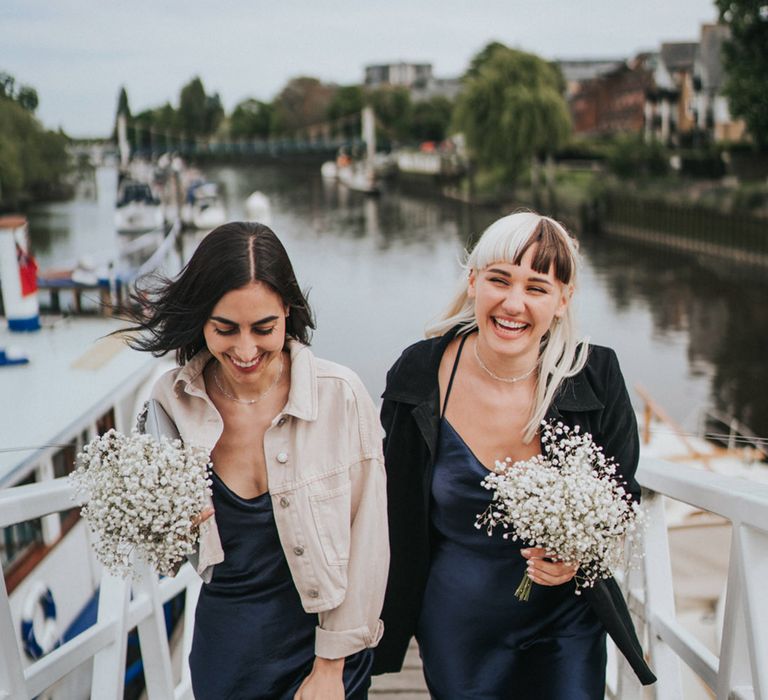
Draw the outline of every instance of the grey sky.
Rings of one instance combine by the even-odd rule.
[[[396,61],[431,62],[438,77],[459,76],[474,53],[492,39],[551,58],[623,57],[658,46],[663,41],[697,41],[701,23],[717,19],[713,0],[464,0],[270,0],[184,0],[1,0],[0,17],[3,39],[0,49],[0,68],[39,90],[38,116],[48,128],[61,127],[72,136],[105,135],[111,130],[119,87],[126,85],[132,112],[178,100],[179,89],[195,75],[200,75],[208,92],[219,92],[227,111],[245,97],[271,100],[291,76],[309,75],[344,85],[361,81],[365,64]]]

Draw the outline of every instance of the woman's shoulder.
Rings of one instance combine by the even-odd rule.
[[[587,382],[598,397],[603,397],[607,391],[614,389],[617,378],[621,378],[621,373],[618,356],[613,348],[607,346],[589,343],[587,357],[584,368],[572,378],[578,383],[580,379]],[[620,383],[623,385],[623,378]]]

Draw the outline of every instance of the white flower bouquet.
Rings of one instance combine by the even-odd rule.
[[[77,458],[77,465],[71,476],[76,493],[86,501],[80,512],[96,537],[94,544],[97,558],[111,573],[122,576],[132,572],[133,554],[137,555],[161,574],[174,575],[184,557],[193,552],[197,537],[197,528],[193,527],[194,518],[201,513],[210,494],[209,455],[203,448],[183,446],[180,440],[159,439],[133,431],[130,436],[111,430],[87,444]]]
[[[615,462],[604,455],[602,448],[595,444],[590,434],[562,424],[543,422],[541,438],[544,453],[528,460],[512,463],[510,459],[496,463],[497,472],[488,474],[482,482],[484,487],[493,492],[490,506],[476,518],[475,526],[479,529],[485,527],[489,536],[499,525],[506,531],[503,537],[544,548],[560,561],[580,566],[575,581],[577,594],[600,579],[610,577],[612,569],[623,564],[626,541],[638,530],[642,517],[640,507],[617,479]],[[516,591],[516,598],[527,601],[533,583],[526,573]]]

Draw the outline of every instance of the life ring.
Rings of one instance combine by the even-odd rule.
[[[21,635],[24,650],[31,659],[36,660],[48,653],[58,646],[60,641],[56,619],[56,605],[51,591],[42,581],[36,581],[32,585],[24,600],[22,608],[21,629]]]

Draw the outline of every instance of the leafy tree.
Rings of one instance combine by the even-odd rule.
[[[271,104],[251,98],[239,103],[234,109],[230,118],[230,134],[236,138],[265,138],[269,136],[274,109]]]
[[[274,101],[273,128],[276,132],[290,135],[308,126],[322,123],[327,120],[327,114],[337,87],[325,84],[313,77],[302,76],[290,80],[282,90]]]
[[[39,103],[37,91],[33,88],[23,84],[19,89],[16,96],[16,100],[22,108],[31,113],[34,113],[37,108]]]
[[[393,141],[407,141],[409,136],[412,107],[410,94],[407,88],[400,86],[382,86],[368,93],[367,98],[376,115],[377,124],[387,137]]]
[[[70,167],[67,145],[68,138],[62,133],[46,131],[35,118],[31,112],[12,96],[15,83],[12,76],[0,76],[0,84],[10,91],[0,94],[0,197],[4,206],[16,206],[23,200],[47,197],[61,190],[64,178]]]
[[[209,136],[216,131],[224,116],[224,111],[218,93],[207,95],[201,79],[197,76],[181,89],[179,104],[176,122],[178,127],[187,135],[192,137],[201,136]]]
[[[365,96],[362,87],[357,85],[339,87],[334,94],[327,111],[327,116],[329,120],[335,120],[345,116],[357,114],[362,111],[365,101]]]
[[[464,89],[458,98],[454,112],[454,127],[464,133],[468,147],[481,168],[500,169],[513,184],[519,175],[527,168],[533,157],[552,152],[567,141],[570,133],[570,117],[564,97],[564,79],[556,66],[532,54],[492,44],[474,58],[464,78]]]
[[[725,44],[723,52],[724,64],[727,74],[724,92],[728,98],[731,114],[743,118],[756,144],[763,149],[768,148],[768,70],[768,4],[763,0],[715,0],[721,20],[730,27],[731,39]]]
[[[414,141],[443,141],[446,137],[452,116],[453,104],[448,98],[436,96],[427,101],[413,103],[411,112],[410,135]]]
[[[195,77],[181,89],[178,112],[178,126],[187,134],[191,136],[201,135],[205,133],[206,119],[207,98],[203,84],[199,77]]]

